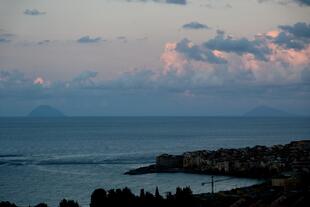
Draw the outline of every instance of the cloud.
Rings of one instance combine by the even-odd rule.
[[[101,37],[95,37],[93,38],[89,36],[84,36],[80,38],[76,41],[79,43],[87,43],[85,44],[90,43],[97,43],[101,41],[102,41]]]
[[[43,78],[42,77],[38,77],[32,82],[36,85],[43,85],[45,82]]]
[[[33,85],[33,83],[31,79],[25,76],[26,75],[18,70],[10,70],[0,69],[0,93],[7,93],[11,90],[16,90],[20,89],[25,90],[28,88],[31,88]]]
[[[249,53],[253,54],[255,57],[261,60],[267,60],[266,57],[270,52],[269,48],[260,40],[259,39],[249,40],[247,38],[233,39],[233,38],[229,36],[225,37],[224,32],[220,31],[215,38],[211,39],[204,43],[204,46],[212,50],[217,50],[231,53],[235,53],[240,55],[244,54]]]
[[[302,6],[310,6],[310,0],[294,0],[295,2]]]
[[[283,25],[279,26],[279,28],[293,35],[297,38],[305,38],[310,39],[310,24],[306,24],[305,22],[297,22],[299,23],[295,23],[293,26],[287,25]]]
[[[237,39],[225,35],[224,31],[218,31],[215,37],[201,44],[195,44],[186,38],[176,43],[167,43],[162,58],[164,65],[162,74],[166,74],[170,77],[168,82],[177,82],[188,83],[188,88],[200,86],[199,87],[214,85],[214,86],[223,85],[250,85],[287,84],[300,83],[300,76],[304,67],[310,65],[310,43],[303,45],[304,49],[288,48],[274,40],[282,33],[274,30],[262,34],[256,35],[252,40],[242,37]],[[298,32],[299,36],[306,37],[305,33]]]
[[[47,87],[43,87],[47,80],[39,76],[29,78],[20,71],[0,70],[0,92],[1,100],[0,115],[21,115],[26,114],[34,107],[40,104],[47,104],[59,106],[69,115],[159,115],[179,115],[183,114],[192,115],[210,115],[215,109],[223,115],[232,113],[233,109],[227,109],[227,102],[230,106],[238,105],[241,110],[245,107],[251,107],[261,100],[268,101],[276,101],[285,104],[294,99],[294,106],[299,105],[305,107],[310,101],[310,88],[307,84],[308,79],[304,78],[302,83],[277,84],[275,81],[264,84],[257,84],[252,72],[247,70],[233,71],[225,63],[211,68],[192,67],[196,65],[188,65],[181,74],[174,70],[167,71],[143,68],[129,71],[122,74],[116,78],[108,81],[100,80],[94,81],[98,78],[97,71],[85,71],[69,81],[55,81]],[[243,100],[252,100],[251,104],[244,105]],[[32,83],[36,80],[37,84]]]
[[[36,9],[26,9],[24,12],[25,15],[36,16],[41,15],[45,15],[46,13],[47,12],[42,12]]]
[[[124,43],[127,43],[128,41],[126,36],[118,36],[116,39]]]
[[[276,30],[273,30],[268,32],[267,31],[266,36],[270,38],[274,38],[278,37],[278,36],[280,32]]]
[[[181,5],[185,5],[187,4],[187,0],[127,0],[127,2],[154,2],[159,3],[174,4]]]
[[[75,77],[71,80],[67,81],[57,80],[59,81],[51,81],[41,76],[28,76],[22,72],[18,70],[8,70],[0,69],[0,97],[2,93],[3,94],[8,97],[13,96],[27,96],[34,95],[38,97],[42,97],[46,96],[48,92],[62,93],[66,90],[77,90],[89,88],[93,88],[97,86],[103,85],[103,83],[97,85],[95,79],[98,73],[93,71],[84,71]]]
[[[209,29],[208,25],[199,23],[200,22],[191,22],[186,24],[185,24],[181,27],[184,29],[191,29],[195,30],[202,29]]]
[[[11,42],[12,38],[14,35],[9,33],[0,33],[0,43],[6,43]]]
[[[310,24],[307,24],[303,22],[299,22],[295,24],[291,26],[292,25],[282,25],[278,27],[283,31],[277,35],[274,40],[274,44],[275,43],[282,46],[287,48],[291,48],[300,50],[305,48],[310,42]]]
[[[310,6],[310,0],[258,0],[258,2],[262,3],[266,2],[270,2],[271,1],[282,5],[286,5],[290,3],[297,4],[300,6]]]
[[[174,103],[179,103],[177,97],[181,97],[185,100],[195,101],[200,104],[203,96],[206,104],[215,99],[221,100],[216,104],[230,102],[234,100],[237,105],[242,99],[252,97],[255,104],[257,100],[278,99],[285,100],[286,102],[299,100],[301,104],[310,103],[310,74],[309,70],[310,60],[310,42],[306,41],[308,37],[307,29],[310,25],[297,23],[293,25],[284,25],[251,38],[238,37],[234,38],[226,34],[222,31],[218,31],[216,36],[199,43],[195,43],[189,39],[173,42],[167,42],[164,46],[161,56],[162,66],[155,68],[143,68],[127,71],[111,80],[102,80],[96,71],[88,70],[67,81],[62,80],[51,81],[39,74],[34,76],[28,76],[18,70],[0,70],[0,97],[5,97],[5,103],[20,103],[19,101],[27,100],[32,103],[35,101],[50,100],[66,103],[69,109],[74,104],[81,106],[82,101],[85,105],[85,113],[94,108],[92,104],[98,104],[102,101],[110,102],[117,113],[129,104],[125,104],[126,99],[135,100],[127,107],[140,106],[143,110],[143,105],[163,103],[162,108],[168,107],[161,101],[168,101],[161,98],[165,95],[171,99],[171,109]],[[304,47],[290,47],[283,43],[276,41],[282,33],[294,40],[303,40]],[[5,106],[3,102],[0,108]]]
[[[165,0],[166,3],[171,4],[179,4],[183,5],[187,4],[187,0]]]
[[[301,78],[305,72],[303,72],[304,68],[310,65],[310,43],[305,45],[303,49],[289,48],[275,41],[282,33],[292,35],[296,38],[308,38],[307,30],[301,29],[309,25],[300,24],[296,24],[291,26],[287,25],[278,27],[282,31],[274,30],[258,35],[250,39],[242,37],[238,38],[234,38],[226,34],[222,31],[217,31],[217,36],[197,45],[188,39],[184,39],[178,42],[170,42],[166,43],[161,58],[163,64],[162,68],[156,70],[148,69],[139,69],[130,71],[109,82],[102,82],[98,80],[97,72],[91,71],[83,72],[76,78],[69,83],[74,87],[91,87],[133,89],[145,89],[150,90],[157,89],[177,91],[195,90],[199,88],[218,87],[222,86],[229,87],[242,87],[274,85],[280,85],[301,84],[304,82]]]
[[[177,43],[176,47],[176,51],[177,51],[185,55],[187,58],[192,59],[198,61],[206,61],[213,64],[219,64],[226,63],[226,61],[225,59],[221,57],[216,55],[216,53],[213,53],[211,50],[203,48],[193,44],[192,42],[187,39],[183,39],[183,40]]]
[[[95,86],[95,81],[93,80],[97,77],[98,73],[94,71],[84,71],[77,76],[71,81],[66,83],[67,88],[68,87],[72,87],[83,88],[91,87]]]
[[[118,36],[117,39],[120,40],[127,40],[126,36]]]
[[[41,45],[45,45],[51,42],[50,40],[43,40],[41,41],[40,41],[36,44]]]

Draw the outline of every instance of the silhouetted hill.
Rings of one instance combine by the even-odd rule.
[[[31,117],[64,117],[65,115],[57,109],[47,105],[40,105],[31,111],[28,116]]]
[[[281,110],[276,109],[271,107],[265,106],[259,106],[245,113],[244,116],[249,117],[284,117],[293,116],[293,115]]]

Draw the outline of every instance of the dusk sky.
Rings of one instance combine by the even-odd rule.
[[[310,0],[111,0],[0,0],[0,116],[25,116],[35,107],[42,104],[56,107],[67,115],[78,116],[110,116],[185,115],[230,116],[239,115],[259,105],[266,105],[300,115],[310,115]]]

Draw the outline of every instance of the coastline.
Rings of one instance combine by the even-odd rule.
[[[158,188],[156,187],[155,193],[145,191],[142,188],[139,195],[133,194],[130,189],[126,187],[122,189],[114,189],[106,190],[100,187],[92,192],[89,207],[115,206],[118,207],[143,207],[147,206],[154,207],[178,207],[182,206],[187,207],[202,207],[206,206],[211,207],[244,207],[248,206],[255,207],[304,207],[308,206],[310,201],[309,174],[298,178],[301,179],[293,185],[280,185],[272,180],[267,181],[262,183],[247,187],[237,188],[231,190],[214,193],[209,193],[193,194],[193,193],[190,187],[177,187],[175,193],[168,192],[164,195],[160,193]],[[64,199],[59,202],[59,207],[81,207],[77,201]],[[0,201],[0,207],[15,207],[19,206],[7,201]],[[40,203],[32,207],[48,207],[47,203]]]
[[[140,206],[175,207],[180,206],[203,207],[201,206],[215,207],[219,206],[223,207],[240,206],[263,207],[271,206],[276,207],[290,206],[299,207],[307,206],[310,201],[310,167],[309,163],[310,155],[310,140],[304,140],[300,141],[295,141],[285,145],[276,145],[269,147],[259,146],[234,149],[221,149],[214,151],[201,151],[187,152],[181,155],[170,155],[166,154],[160,155],[156,158],[156,164],[135,169],[124,174],[134,175],[150,173],[189,173],[219,175],[224,175],[253,178],[265,178],[262,183],[246,187],[235,188],[227,191],[221,191],[214,193],[213,189],[213,185],[217,180],[206,183],[212,185],[212,191],[208,193],[193,194],[190,187],[177,187],[175,193],[169,192],[165,194],[161,195],[157,187],[155,193],[140,191],[140,195],[133,194],[129,188],[105,190],[101,188],[92,192],[90,207],[114,206],[125,207]],[[60,207],[80,207],[78,201],[62,199],[59,204]],[[230,171],[230,169],[236,170],[229,163],[234,161],[239,160],[240,171]],[[0,202],[0,207],[17,207],[14,203],[6,202]],[[46,203],[41,203],[33,207],[48,207]],[[239,172],[250,173],[252,169],[258,172],[246,175]],[[257,167],[265,166],[264,170],[257,170]],[[251,169],[244,168],[251,165]],[[277,153],[276,157],[272,158],[275,153]],[[276,166],[280,168],[273,168]]]

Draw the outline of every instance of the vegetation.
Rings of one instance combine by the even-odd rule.
[[[267,182],[249,187],[239,188],[228,191],[224,191],[212,194],[212,193],[199,194],[194,195],[189,187],[182,188],[178,187],[175,194],[169,192],[164,196],[160,195],[158,188],[156,188],[155,193],[146,192],[142,188],[139,195],[133,194],[129,188],[107,190],[100,188],[93,191],[90,202],[89,207],[220,207],[249,207],[247,206],[256,207],[308,207],[310,202],[310,194],[309,183],[304,180],[305,183],[300,186],[288,186],[284,187],[276,186],[272,186],[271,182]],[[62,199],[57,207],[80,207],[77,201]],[[0,202],[0,207],[18,207],[13,203],[7,202]],[[33,207],[48,207],[46,203],[41,203]]]
[[[101,188],[96,190],[92,193],[91,198],[90,207],[151,207],[164,206],[162,207],[187,206],[195,206],[196,201],[191,189],[188,187],[182,188],[178,187],[175,194],[167,193],[166,197],[161,196],[158,189],[156,186],[155,195],[149,192],[145,192],[142,188],[139,196],[133,194],[129,188],[126,187],[122,189],[112,189],[107,191]],[[63,199],[59,202],[59,207],[81,207],[76,201]],[[0,207],[18,207],[14,204],[6,201],[7,202],[0,202]],[[33,207],[47,207],[47,204],[41,203]]]

